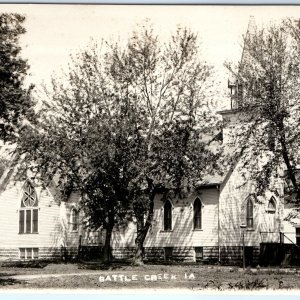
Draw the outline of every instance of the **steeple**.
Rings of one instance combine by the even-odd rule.
[[[250,16],[250,17],[246,34],[244,37],[244,42],[242,54],[239,70],[245,65],[243,64],[249,60],[249,53],[247,48],[246,47],[248,41],[252,38],[256,31],[256,25],[255,21],[254,16]]]
[[[232,110],[237,109],[243,105],[243,84],[239,79],[239,74],[246,63],[250,58],[249,53],[246,47],[247,43],[255,33],[256,29],[256,27],[255,20],[253,16],[250,16],[250,17],[247,30],[245,35],[243,39],[244,41],[243,49],[241,58],[238,71],[236,78],[230,79],[228,81],[228,87],[230,90],[231,104],[231,108]]]
[[[235,76],[228,80],[228,87],[230,90],[231,108],[223,111],[218,111],[222,116],[224,124],[223,131],[223,143],[227,145],[234,145],[234,139],[236,132],[236,128],[241,125],[244,121],[243,116],[240,112],[244,104],[244,91],[243,87],[244,81],[243,83],[241,79],[241,75],[243,72],[243,68],[248,66],[251,60],[251,56],[247,47],[249,40],[253,37],[256,32],[256,28],[255,21],[252,15],[249,20],[248,27],[246,33],[243,38],[243,42],[244,41],[242,54],[237,73]]]

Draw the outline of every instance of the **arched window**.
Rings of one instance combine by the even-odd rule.
[[[164,205],[164,230],[172,230],[172,206],[170,201],[168,200],[167,200]]]
[[[273,196],[272,196],[270,200],[269,199],[268,208],[268,212],[271,213],[275,213],[276,211],[276,201]]]
[[[25,233],[28,234],[33,233],[37,233],[38,231],[38,201],[36,193],[34,188],[30,182],[26,181],[23,187],[23,193],[21,201],[21,207],[19,211],[19,233],[21,234]]]
[[[250,196],[247,200],[246,215],[246,227],[250,229],[254,228],[253,227],[253,201],[251,197]]]
[[[74,208],[72,208],[70,217],[70,221],[71,229],[72,231],[76,231],[78,230],[79,218],[79,214],[78,210],[77,210]]]
[[[202,227],[202,204],[199,198],[196,198],[194,202],[194,229],[201,229]]]

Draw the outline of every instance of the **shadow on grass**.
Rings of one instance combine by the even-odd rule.
[[[60,264],[64,263],[60,260],[55,260],[51,259],[47,260],[43,260],[39,259],[41,260],[28,260],[24,261],[20,260],[10,261],[1,262],[1,267],[12,268],[32,268],[41,269],[46,267],[47,265],[52,264]],[[0,275],[1,277],[1,273]]]
[[[130,261],[115,261],[108,263],[106,263],[102,261],[79,261],[78,263],[78,267],[79,269],[96,270],[110,270],[123,269],[121,268],[132,266],[132,262]]]
[[[9,286],[15,285],[18,284],[23,284],[26,282],[12,278],[0,278],[0,287]]]
[[[100,260],[90,261],[89,261],[82,260],[78,261],[78,268],[80,269],[93,270],[114,270],[123,269],[129,267],[139,267],[139,268],[143,267],[147,268],[147,266],[184,266],[199,267],[208,264],[201,264],[193,262],[173,261],[144,261],[144,264],[140,265],[138,265],[134,264],[132,260],[114,260],[110,263],[106,263]]]
[[[9,273],[1,272],[0,275],[0,288],[2,287],[15,285],[18,284],[23,284],[26,282],[16,279],[10,277],[18,274],[14,273]]]

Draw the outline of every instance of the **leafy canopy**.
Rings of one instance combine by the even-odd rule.
[[[2,13],[0,16],[0,138],[4,141],[15,141],[19,131],[22,126],[24,120],[28,118],[32,115],[33,103],[30,94],[32,87],[26,88],[24,85],[24,80],[29,68],[27,61],[21,57],[21,48],[19,45],[19,39],[22,34],[25,34],[26,31],[23,25],[25,17],[18,14],[12,14]]]

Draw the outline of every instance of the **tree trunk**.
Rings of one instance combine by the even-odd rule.
[[[108,264],[110,263],[112,259],[111,244],[112,231],[114,227],[114,222],[115,218],[114,214],[114,210],[111,210],[108,214],[108,220],[106,228],[105,240],[103,258],[104,262]]]
[[[136,214],[137,222],[137,236],[135,240],[136,247],[134,260],[134,264],[137,265],[141,265],[143,264],[144,252],[143,244],[145,239],[144,229],[145,227],[144,220],[143,216]]]
[[[111,243],[112,230],[113,228],[109,226],[107,226],[106,230],[105,239],[104,248],[103,257],[103,261],[106,263],[110,263],[112,258],[111,248],[110,241]]]
[[[143,264],[144,252],[144,242],[148,232],[153,220],[154,208],[154,198],[156,193],[154,188],[153,188],[149,195],[149,199],[148,216],[146,220],[146,222],[144,222],[144,214],[138,211],[135,211],[135,213],[137,221],[137,236],[135,242],[136,246],[135,255],[134,259],[133,264],[141,265]]]
[[[293,166],[291,164],[286,145],[284,130],[281,130],[279,139],[281,146],[281,151],[283,159],[287,168],[288,176],[292,183],[296,193],[297,194],[296,199],[299,203],[300,199],[300,191],[295,174]]]

